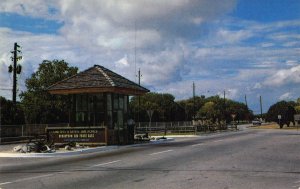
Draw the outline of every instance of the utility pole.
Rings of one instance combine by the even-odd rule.
[[[260,106],[261,118],[262,120],[262,97],[260,95]]]
[[[140,122],[140,94],[138,97],[138,122]],[[138,84],[140,87],[140,79],[142,75],[141,74],[140,68],[139,67],[138,74]]]
[[[247,98],[246,93],[245,95],[245,104],[248,109]]]
[[[195,113],[196,115],[195,108],[195,84],[193,81],[193,118],[195,121]]]
[[[225,125],[226,123],[226,100],[225,95],[226,93],[224,89],[224,115]]]
[[[16,105],[17,87],[17,74],[20,74],[22,69],[22,66],[17,64],[18,61],[22,59],[22,56],[18,56],[18,53],[21,53],[20,49],[19,51],[20,46],[16,43],[14,43],[14,50],[10,52],[13,54],[11,58],[12,62],[13,60],[13,65],[10,65],[8,68],[9,73],[13,73],[13,84],[12,99],[14,106]]]

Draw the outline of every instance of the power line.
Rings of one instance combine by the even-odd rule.
[[[12,90],[12,88],[8,89],[9,88],[0,88],[0,90]]]

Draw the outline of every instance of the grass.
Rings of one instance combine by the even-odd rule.
[[[257,129],[280,129],[279,125],[275,123],[271,123],[269,124],[258,126],[253,126],[250,128]],[[287,127],[285,124],[282,129],[283,130],[296,130],[298,129],[297,126],[293,126]],[[298,126],[299,128],[300,130],[300,126]]]

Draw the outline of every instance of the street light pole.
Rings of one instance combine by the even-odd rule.
[[[225,93],[226,93],[224,89],[224,120],[226,125],[226,102]]]
[[[195,84],[193,81],[193,118],[195,121],[195,113],[196,115],[195,108]]]

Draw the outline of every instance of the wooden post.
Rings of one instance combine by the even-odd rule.
[[[104,127],[105,137],[105,142],[107,146],[108,144],[108,131],[107,126]]]

